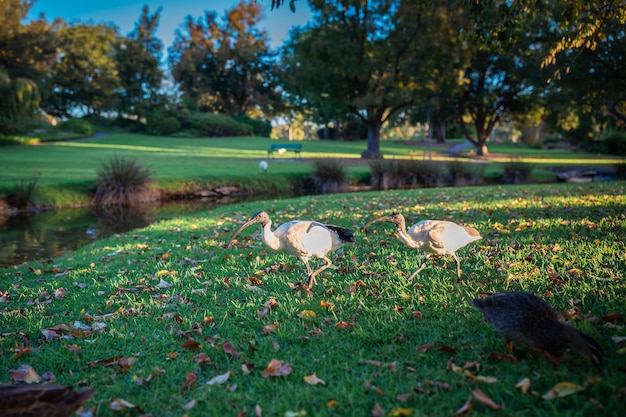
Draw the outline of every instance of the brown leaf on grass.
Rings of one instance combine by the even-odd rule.
[[[321,300],[320,302],[320,306],[326,308],[333,309],[335,307],[334,303],[330,302],[328,302]]]
[[[183,410],[189,410],[195,407],[196,403],[197,403],[195,399],[191,399],[191,400],[182,406]]]
[[[178,356],[178,352],[174,351],[175,352],[171,352],[167,354],[166,355],[166,360],[173,360],[177,358]]]
[[[318,377],[317,377],[316,373],[313,373],[313,374],[306,376],[303,377],[304,381],[309,384],[312,385],[320,384],[324,385],[327,383],[326,382]]]
[[[611,312],[611,313],[603,317],[602,318],[603,321],[611,323],[622,322],[624,322],[624,317],[619,314],[615,312]]]
[[[202,352],[194,356],[193,359],[198,365],[211,365],[212,363],[211,359],[210,358],[206,353]]]
[[[452,354],[456,353],[456,349],[447,345],[442,345],[437,349],[439,350],[448,353]]]
[[[413,414],[413,409],[411,408],[398,408],[394,410],[389,414],[391,417],[395,417],[412,416]]]
[[[73,345],[69,345],[65,346],[65,348],[73,352],[76,356],[80,356],[81,352],[81,347],[76,344],[71,344]]]
[[[272,359],[263,372],[262,377],[266,378],[270,376],[284,376],[289,375],[292,371],[292,366],[288,363],[284,363],[280,360]]]
[[[195,385],[196,385],[198,378],[196,374],[188,371],[185,376],[185,382],[182,383],[182,393],[185,394],[189,389]]]
[[[525,377],[516,384],[515,387],[519,389],[523,393],[527,393],[530,387],[531,383],[530,379],[526,377]]]
[[[473,408],[472,397],[470,394],[467,399],[463,406],[456,411],[453,416],[455,417],[459,417],[466,416]]]
[[[206,382],[206,385],[221,385],[225,383],[229,378],[231,374],[231,372],[229,371],[223,374],[219,375],[218,375]]]
[[[236,358],[240,356],[240,354],[236,349],[233,344],[227,341],[223,343],[222,347],[225,352],[229,354],[234,358]]]
[[[578,392],[584,389],[584,387],[580,385],[569,382],[560,382],[552,388],[545,394],[541,397],[547,400],[551,400],[556,398],[560,398],[568,396]]]
[[[398,401],[405,402],[409,400],[413,397],[413,394],[411,393],[408,393],[404,394],[400,394],[396,396],[396,398]]]
[[[322,330],[318,327],[315,327],[315,328],[307,332],[310,334],[315,337],[320,337],[324,334]]]
[[[504,408],[504,404],[499,404],[495,403],[492,399],[485,394],[480,389],[476,389],[471,391],[475,399],[480,403],[494,410],[496,410]]]
[[[279,328],[279,324],[274,322],[275,323],[273,323],[263,326],[262,330],[262,334],[265,335],[267,335],[276,330]]]
[[[15,353],[14,354],[13,358],[15,359],[19,358],[24,355],[33,351],[34,350],[30,347],[16,347],[14,350]]]
[[[470,382],[491,383],[497,383],[498,379],[494,377],[485,376],[481,375],[475,375],[471,372],[470,371],[465,369],[463,372],[466,377]]]
[[[496,351],[494,351],[488,355],[489,360],[494,360],[498,362],[518,363],[519,361],[515,356]]]
[[[29,365],[23,364],[16,370],[9,370],[9,375],[13,382],[30,384],[34,383],[38,383],[42,381],[42,377]]]
[[[435,346],[434,344],[426,344],[424,345],[416,346],[416,351],[421,352],[427,352]]]
[[[251,373],[255,368],[256,367],[255,364],[251,363],[249,363],[244,359],[242,362],[241,368],[244,375],[247,375]]]
[[[137,406],[125,400],[120,398],[116,398],[111,402],[109,404],[109,408],[116,411],[119,411],[131,408],[136,408]]]
[[[382,408],[377,402],[372,409],[371,414],[372,417],[381,417],[383,416],[385,412],[383,408]]]
[[[340,329],[349,329],[355,326],[355,324],[354,323],[350,323],[343,321],[338,321],[334,326],[335,328]]]
[[[300,318],[304,320],[311,320],[316,318],[317,317],[315,312],[311,310],[302,310],[297,316]]]
[[[421,312],[416,310],[417,311],[412,311],[412,313],[410,314],[414,315],[412,316],[417,318],[422,320],[423,316]]]
[[[183,348],[193,350],[198,350],[201,348],[201,344],[198,342],[194,340],[186,340],[182,345]]]
[[[397,369],[397,361],[391,362],[389,363],[385,363],[381,361],[373,360],[366,360],[365,362],[368,364],[376,366],[383,368],[387,368],[391,370],[392,373],[396,373]]]
[[[56,299],[62,299],[64,298],[66,294],[66,290],[63,288],[59,288],[54,291],[54,295]]]

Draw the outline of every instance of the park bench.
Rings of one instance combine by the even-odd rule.
[[[300,158],[301,150],[303,145],[299,143],[291,143],[287,144],[271,144],[269,149],[267,150],[269,159],[275,153],[281,154],[289,150],[293,150],[296,155]]]

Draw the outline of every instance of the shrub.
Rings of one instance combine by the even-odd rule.
[[[58,126],[58,130],[67,131],[76,133],[87,136],[92,136],[94,133],[94,129],[93,125],[86,120],[77,118],[73,118],[66,121],[61,122]]]
[[[414,186],[433,187],[439,185],[442,181],[442,173],[440,165],[432,161],[416,160],[387,160],[380,159],[370,161],[371,179],[371,185],[375,188],[383,189],[398,188],[405,186]]]
[[[349,181],[348,180],[348,176],[343,164],[338,159],[319,159],[314,162],[314,171],[311,178],[316,193],[326,194],[343,192],[347,190]]]
[[[179,131],[181,128],[181,124],[175,116],[169,112],[164,110],[156,110],[147,117],[146,126],[146,132],[153,135],[160,136],[168,136]]]
[[[0,136],[0,146],[25,145],[31,145],[35,144],[40,143],[40,138],[36,137],[24,136]]]
[[[626,156],[626,132],[620,131],[613,131],[604,138],[606,148],[606,152],[610,155],[622,156]]]
[[[25,209],[32,204],[32,198],[37,185],[38,180],[41,174],[37,176],[32,178],[26,184],[22,178],[18,182],[15,186],[13,192],[7,196],[7,201],[9,205],[15,207],[19,209]]]
[[[107,163],[103,165],[98,171],[98,181],[93,201],[96,205],[111,205],[118,204],[131,206],[135,204],[153,200],[155,199],[155,195],[150,187],[153,181],[152,177],[153,172],[137,163],[136,159],[128,159],[116,156]]]
[[[245,124],[240,123],[230,117],[222,115],[210,113],[197,113],[192,115],[190,128],[199,132],[201,136],[212,137],[245,136],[251,134],[252,130],[250,127]]]
[[[272,131],[272,126],[270,121],[266,120],[262,120],[254,119],[246,115],[241,115],[234,118],[234,120],[248,127],[254,135],[269,138]]]
[[[530,182],[532,172],[533,168],[534,168],[532,164],[522,162],[519,158],[512,158],[509,162],[505,163],[503,167],[503,172],[500,178],[500,182],[504,184],[521,184]]]
[[[485,165],[478,163],[466,163],[457,161],[453,161],[446,164],[448,176],[447,174],[447,181],[448,185],[460,186],[465,185],[477,185],[483,183],[483,174],[485,169]]]

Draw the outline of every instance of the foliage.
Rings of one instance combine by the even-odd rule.
[[[311,5],[315,18],[305,29],[293,29],[290,40],[284,47],[283,67],[284,88],[291,102],[314,113],[318,123],[341,122],[349,115],[361,121],[367,128],[368,146],[362,157],[367,158],[380,158],[380,128],[389,118],[415,104],[415,97],[420,85],[416,77],[419,71],[422,55],[416,52],[421,27],[420,7],[412,2],[400,1],[365,3],[335,1],[331,2],[313,1]],[[378,30],[380,22],[387,22],[389,27],[385,31]]]
[[[36,189],[39,178],[41,174],[36,176],[29,179],[27,183],[24,182],[24,179],[20,179],[15,185],[14,189],[12,193],[8,195],[7,200],[11,206],[15,207],[19,209],[25,209],[32,205],[33,205],[33,196]]]
[[[58,127],[59,130],[65,130],[81,134],[87,137],[92,136],[95,132],[93,125],[84,119],[78,118],[71,118],[64,121],[59,124]]]
[[[115,56],[115,44],[118,38],[118,28],[102,24],[91,24],[75,23],[64,24],[56,31],[62,52],[59,56],[52,69],[44,96],[44,102],[42,106],[47,113],[56,116],[70,116],[76,109],[80,109],[87,113],[101,114],[103,112],[116,109],[116,101],[115,94],[121,86]]]
[[[606,152],[610,155],[622,156],[626,156],[626,131],[611,131],[601,139],[604,141],[606,148]]]
[[[269,139],[272,129],[271,121],[262,119],[257,119],[250,117],[246,115],[240,115],[232,118],[236,121],[242,124],[249,126],[251,134],[262,137],[268,137]]]
[[[458,161],[457,159],[446,163],[447,178],[447,184],[456,186],[471,185],[479,185],[484,183],[484,174],[485,168],[484,164],[478,164]]]
[[[111,205],[126,205],[130,206],[157,199],[154,193],[150,187],[153,182],[153,172],[139,164],[136,159],[132,159],[116,156],[106,163],[102,165],[98,171],[98,178],[93,200],[94,204],[106,206]]]
[[[246,123],[240,123],[230,117],[218,114],[210,113],[194,113],[190,120],[190,127],[196,131],[197,131],[200,136],[213,137],[245,136],[251,134],[252,129],[250,125]]]
[[[26,136],[4,135],[0,135],[0,146],[25,145],[32,145],[36,144],[40,142],[40,138],[36,137]]]
[[[190,99],[199,110],[207,112],[217,112],[231,116],[248,115],[260,112],[271,115],[280,104],[280,94],[277,88],[275,79],[274,54],[270,50],[267,32],[259,28],[258,24],[262,17],[260,4],[242,1],[236,6],[226,12],[222,24],[219,23],[215,12],[206,12],[204,17],[194,21],[193,16],[187,16],[183,25],[186,32],[177,29],[173,45],[168,50],[168,60],[173,77],[179,84],[186,97]]]
[[[126,37],[118,38],[115,45],[116,64],[122,89],[118,92],[119,100],[119,112],[136,116],[137,118],[146,117],[150,110],[158,104],[163,73],[160,67],[163,49],[163,42],[155,36],[158,27],[161,9],[157,9],[154,14],[150,14],[148,6],[144,4],[139,20],[136,24],[134,30]]]
[[[382,189],[402,188],[409,186],[434,187],[443,184],[443,168],[441,164],[433,161],[412,159],[408,160],[392,159],[394,160],[374,160],[368,162],[371,172],[370,181],[373,188]]]
[[[314,161],[313,173],[311,175],[311,179],[313,187],[315,193],[324,194],[329,194],[343,192],[347,190],[349,183],[349,177],[343,163],[339,160],[322,158]]]
[[[626,227],[624,182],[611,183],[470,187],[357,193],[246,203],[219,207],[199,215],[174,219],[88,245],[63,257],[0,269],[3,282],[0,351],[0,368],[5,370],[5,382],[23,383],[24,372],[58,383],[92,387],[97,391],[86,412],[103,417],[138,414],[169,415],[360,416],[459,415],[471,408],[469,415],[499,416],[521,414],[566,416],[621,415],[623,406],[619,399],[626,380],[623,370],[623,341],[625,248],[621,233]],[[570,323],[598,341],[605,351],[606,368],[600,372],[573,351],[566,351],[559,366],[521,344],[512,345],[516,362],[508,362],[505,341],[470,303],[479,293],[520,290],[540,295]],[[305,278],[304,266],[293,256],[272,251],[262,244],[258,229],[245,233],[235,247],[222,248],[235,229],[259,208],[269,212],[275,226],[294,219],[310,219],[354,229],[357,243],[330,257],[336,267],[320,275],[310,297],[291,288]],[[459,251],[463,282],[456,283],[449,256],[434,260],[410,283],[405,278],[421,263],[422,255],[405,247],[397,238],[394,227],[381,225],[365,232],[359,230],[369,220],[398,210],[410,224],[429,217],[477,227],[484,239]],[[563,382],[579,386],[580,392],[550,400],[541,397]]]
[[[181,124],[175,115],[165,110],[160,109],[155,111],[154,111],[147,117],[146,124],[146,132],[153,135],[162,136],[168,136],[179,131],[181,128]]]

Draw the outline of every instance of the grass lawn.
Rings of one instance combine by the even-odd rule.
[[[624,277],[626,270],[626,181],[606,183],[463,187],[345,194],[237,204],[208,211],[205,216],[180,218],[92,244],[59,259],[0,269],[0,382],[10,383],[26,377],[10,371],[33,368],[29,378],[93,387],[97,393],[87,404],[99,417],[149,415],[162,416],[458,416],[465,405],[469,415],[492,416],[512,415],[553,416],[622,415],[626,385],[626,284]],[[514,345],[519,364],[502,360],[492,352],[506,352],[506,344],[470,301],[481,292],[527,290],[541,295],[573,325],[597,340],[604,349],[606,369],[600,371],[572,350],[565,351],[565,362],[557,366],[524,346]],[[259,226],[244,231],[233,248],[222,247],[243,220],[263,208],[277,224],[296,218],[311,219],[353,228],[358,243],[330,256],[336,268],[321,273],[310,297],[290,288],[304,278],[304,266],[294,257],[268,249],[260,241]],[[452,258],[433,259],[410,284],[405,278],[418,267],[422,257],[402,245],[390,224],[376,224],[365,234],[360,229],[368,220],[395,210],[402,212],[410,224],[425,218],[445,219],[476,227],[484,238],[459,251],[464,281],[456,283]],[[562,398],[544,398],[558,383],[574,389]]]
[[[325,157],[344,158],[349,175],[355,181],[369,177],[369,165],[359,157],[366,147],[365,142],[343,142],[311,141],[303,142],[302,160],[294,159],[291,151],[269,160],[269,173],[263,176],[258,167],[259,160],[267,159],[267,150],[273,141],[267,138],[255,137],[215,138],[171,138],[132,134],[113,133],[109,136],[82,141],[53,142],[32,146],[5,146],[0,153],[0,195],[12,192],[19,181],[27,182],[32,178],[39,176],[34,202],[40,205],[64,205],[86,203],[96,182],[98,169],[116,156],[136,159],[140,164],[154,171],[157,187],[168,190],[183,190],[235,183],[244,188],[258,191],[291,192],[291,180],[308,177],[313,169],[312,159]],[[516,156],[540,167],[559,165],[608,165],[616,163],[617,159],[589,154],[560,151],[546,151],[517,146],[494,144],[489,147],[494,155],[485,175],[497,175],[503,163]],[[382,141],[381,150],[386,158],[425,158],[425,153],[432,152],[433,159],[446,160],[452,159],[437,152],[445,150],[443,146],[423,147],[409,142],[403,143]]]

